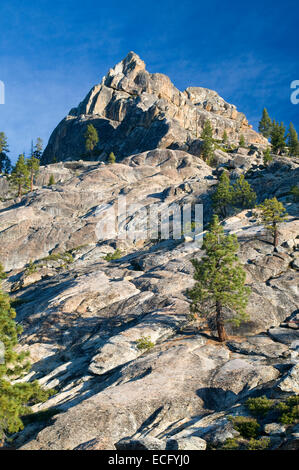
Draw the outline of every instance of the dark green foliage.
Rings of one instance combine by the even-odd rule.
[[[240,175],[239,179],[236,182],[233,186],[232,201],[232,205],[243,209],[247,208],[251,208],[255,206],[256,198],[256,194],[249,184],[245,179],[244,175]]]
[[[233,426],[241,435],[243,437],[247,439],[253,438],[257,438],[259,434],[260,430],[260,425],[257,421],[256,419],[248,417],[240,416],[236,416],[238,417],[232,417],[230,418],[232,422]]]
[[[113,152],[112,151],[109,155],[108,159],[108,163],[110,164],[114,164],[116,162],[116,158]]]
[[[11,168],[11,162],[8,156],[9,150],[7,139],[7,138],[4,132],[0,132],[0,172],[3,173],[7,174],[10,172]]]
[[[290,123],[289,131],[288,136],[288,141],[287,143],[290,155],[293,156],[299,156],[299,146],[298,135],[292,123]]]
[[[0,265],[0,280],[3,280],[7,278],[7,275],[1,262]]]
[[[283,124],[284,123],[279,123],[275,121],[274,120],[272,124],[271,135],[271,141],[272,149],[274,153],[279,155],[283,153],[285,149],[286,145],[286,138],[285,136],[286,130]]]
[[[28,190],[29,186],[29,171],[26,163],[25,160],[24,154],[21,154],[19,157],[17,162],[13,169],[9,180],[11,185],[17,189],[18,193],[17,192],[18,197],[21,197],[24,191]]]
[[[263,156],[263,162],[265,166],[266,166],[273,161],[273,158],[271,154],[271,153],[269,146],[265,151],[264,149]]]
[[[120,259],[122,256],[122,252],[118,249],[117,249],[113,252],[115,253],[108,253],[104,258],[106,261],[110,261]]]
[[[270,438],[264,437],[258,440],[253,438],[252,437],[249,441],[247,445],[247,450],[264,450],[268,448],[270,444]]]
[[[143,350],[147,351],[153,348],[156,345],[151,341],[150,337],[148,337],[142,336],[140,339],[136,340],[137,348],[138,350],[143,351]]]
[[[40,162],[39,158],[37,158],[35,153],[34,150],[33,150],[30,157],[29,158],[26,163],[29,172],[30,182],[30,190],[33,191],[33,186],[34,180],[39,172]]]
[[[15,322],[16,311],[11,307],[9,297],[0,290],[0,340],[4,346],[4,362],[0,366],[0,440],[4,438],[6,434],[16,432],[23,428],[23,423],[21,417],[29,413],[31,404],[47,400],[50,395],[54,393],[53,391],[46,391],[41,389],[37,381],[33,382],[14,382],[13,380],[19,378],[28,373],[30,366],[27,353],[17,353],[15,349],[18,344],[18,336],[22,331],[21,327]]]
[[[252,415],[261,418],[265,417],[271,409],[273,409],[274,405],[274,401],[269,399],[265,396],[260,397],[247,399],[246,406]]]
[[[25,275],[28,276],[32,274],[37,271],[37,268],[35,264],[31,261],[27,264],[25,271]]]
[[[218,184],[215,192],[213,193],[212,198],[214,211],[223,218],[227,217],[228,212],[228,208],[231,203],[232,199],[232,188],[230,184],[230,180],[228,172],[223,172],[220,177],[219,184]]]
[[[85,147],[91,156],[92,154],[92,153],[95,147],[99,141],[99,139],[97,131],[93,125],[91,124],[90,123],[87,127],[87,130],[85,134]]]
[[[265,107],[263,110],[262,117],[259,123],[258,129],[261,134],[266,138],[268,139],[270,137],[272,128],[272,122],[270,117]]]
[[[192,300],[191,309],[191,313],[198,313],[209,318],[211,315],[216,321],[217,328],[220,341],[225,341],[227,337],[224,326],[223,309],[228,309],[235,314],[230,320],[235,326],[239,326],[242,322],[247,320],[246,307],[248,300],[250,289],[244,285],[246,276],[245,272],[238,260],[237,254],[239,247],[236,235],[225,235],[223,228],[219,223],[218,217],[215,215],[203,240],[203,250],[205,250],[205,255],[201,260],[193,259],[192,263],[195,269],[194,278],[196,281],[195,287],[188,291],[188,297]]]
[[[213,157],[214,148],[213,129],[211,124],[209,120],[206,120],[203,127],[202,132],[200,137],[202,141],[201,150],[201,155],[204,160],[209,164],[211,161]]]
[[[48,185],[49,187],[55,184],[55,179],[53,174],[51,174],[49,180]]]
[[[228,136],[226,131],[225,129],[222,137],[222,143],[225,145],[227,145],[228,141]]]
[[[35,146],[34,144],[34,148],[32,145],[32,150],[31,155],[33,155],[36,159],[40,160],[42,156],[43,150],[43,143],[42,139],[38,137]]]
[[[245,139],[243,133],[240,137],[239,146],[242,147],[246,147],[246,144]]]
[[[286,210],[281,202],[280,202],[275,198],[263,200],[265,201],[258,206],[259,212],[257,216],[261,224],[263,224],[266,229],[270,231],[273,237],[273,243],[275,247],[278,246],[278,230],[279,224],[283,222],[287,219],[287,215]]]
[[[276,408],[280,413],[279,421],[283,424],[288,425],[297,423],[299,420],[299,395],[295,395],[288,398],[283,402],[278,403],[276,407]]]
[[[293,186],[290,191],[290,195],[292,196],[294,202],[299,202],[299,186]]]

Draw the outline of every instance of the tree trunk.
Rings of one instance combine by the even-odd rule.
[[[33,190],[33,182],[34,176],[33,171],[31,175],[30,185],[31,193]]]
[[[216,304],[216,322],[219,340],[221,342],[223,342],[227,340],[228,338],[225,330],[223,317],[222,314],[222,307],[220,303],[218,301]]]
[[[18,189],[18,197],[21,197],[22,195],[22,186],[23,185],[19,184]]]

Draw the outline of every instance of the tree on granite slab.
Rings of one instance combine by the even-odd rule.
[[[40,166],[40,161],[39,159],[35,157],[34,152],[33,152],[27,161],[28,162],[26,162],[29,173],[30,181],[30,191],[33,191],[33,188],[34,180],[38,174]]]
[[[283,123],[279,123],[275,121],[273,121],[271,131],[271,141],[272,149],[275,154],[280,155],[284,152],[286,145],[286,140],[285,133],[286,131],[284,126]]]
[[[262,117],[259,123],[258,129],[261,134],[266,138],[269,139],[270,135],[271,135],[272,123],[271,119],[268,113],[266,108],[263,109]]]
[[[213,157],[214,148],[213,129],[211,124],[209,120],[206,120],[204,124],[200,138],[202,139],[201,150],[200,148],[200,153],[203,159],[209,164],[211,161]]]
[[[229,174],[225,171],[221,174],[220,179],[215,192],[213,193],[212,198],[214,211],[223,218],[227,217],[228,212],[228,208],[232,201],[232,186],[230,185],[230,181]]]
[[[290,125],[288,135],[288,141],[287,146],[288,144],[289,154],[292,156],[299,156],[299,146],[298,135],[292,123],[290,123]]]
[[[85,135],[85,147],[90,156],[91,156],[93,151],[95,147],[99,141],[99,139],[97,131],[93,125],[91,124],[90,123],[87,127],[87,129]]]
[[[108,163],[110,164],[114,164],[116,162],[116,158],[113,152],[112,151],[109,155],[108,159]]]
[[[19,157],[17,162],[13,169],[9,179],[10,183],[13,187],[17,188],[17,197],[21,197],[24,191],[26,191],[29,187],[29,170],[25,161],[25,157],[23,153]]]
[[[8,141],[7,143],[7,138],[4,132],[0,132],[0,172],[6,174],[10,173],[11,167],[11,162],[8,156],[9,150]]]
[[[287,219],[287,213],[285,208],[282,203],[278,201],[276,197],[264,200],[257,208],[259,211],[257,215],[260,222],[272,234],[273,238],[273,242],[274,248],[278,246],[279,225]]]
[[[220,225],[218,217],[215,215],[204,238],[203,247],[205,254],[201,260],[193,259],[192,263],[195,269],[194,276],[196,283],[193,288],[188,291],[188,296],[192,302],[190,309],[193,314],[196,313],[208,318],[212,316],[216,323],[219,341],[223,342],[228,339],[225,327],[224,311],[230,310],[233,316],[228,320],[238,327],[238,326],[249,318],[246,312],[246,308],[250,292],[250,288],[245,286],[246,273],[238,260],[237,254],[239,247],[236,235],[226,235],[222,226]]]
[[[15,352],[18,345],[18,337],[22,330],[15,320],[16,314],[15,310],[11,307],[9,296],[0,289],[0,344],[2,347],[2,352],[0,349],[0,443],[4,441],[8,434],[17,432],[24,428],[22,417],[32,412],[30,406],[36,403],[45,401],[55,392],[52,390],[43,390],[37,381],[31,382],[16,381],[29,372],[30,368],[30,364],[28,360],[28,354],[21,352]]]
[[[257,198],[256,194],[249,184],[245,179],[244,175],[242,173],[233,186],[232,201],[232,205],[239,207],[243,209],[247,208],[251,208],[255,206],[256,198]]]

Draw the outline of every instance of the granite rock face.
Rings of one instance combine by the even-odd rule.
[[[99,141],[92,158],[104,161],[112,150],[119,161],[130,155],[158,148],[180,149],[199,156],[200,146],[200,134],[204,123],[208,118],[213,125],[215,138],[221,139],[225,130],[231,143],[238,143],[242,133],[248,144],[266,145],[267,141],[253,130],[242,113],[238,112],[235,106],[226,102],[214,91],[200,87],[190,87],[182,92],[177,89],[166,75],[148,72],[143,61],[134,52],[130,52],[124,59],[108,72],[100,84],[94,86],[77,108],[73,108],[55,129],[44,152],[43,163],[91,158],[86,154],[84,137],[88,124],[92,124],[98,131]]]
[[[29,351],[33,365],[27,380],[38,379],[44,387],[54,387],[58,392],[44,404],[35,405],[34,411],[53,410],[53,418],[33,422],[14,438],[14,447],[22,449],[113,449],[118,448],[205,449],[207,443],[218,444],[237,435],[227,417],[239,411],[247,397],[265,393],[298,394],[298,334],[299,274],[292,264],[298,252],[298,205],[287,196],[287,188],[298,176],[298,162],[280,157],[273,162],[273,170],[258,167],[259,153],[253,156],[243,151],[231,154],[214,169],[197,157],[181,150],[156,149],[125,158],[122,163],[107,165],[96,162],[68,162],[48,165],[40,171],[41,184],[46,184],[50,174],[55,173],[57,183],[50,187],[44,185],[20,199],[2,202],[0,214],[0,258],[9,274],[2,287],[14,298],[18,320],[24,328],[20,346]],[[234,171],[230,161],[241,154],[247,164],[239,171],[246,173],[260,200],[275,195],[283,201],[290,215],[280,229],[278,249],[274,250],[269,237],[248,209],[233,214],[222,223],[226,231],[237,234],[240,246],[239,257],[244,265],[252,292],[248,304],[249,321],[237,329],[227,324],[230,340],[225,344],[218,343],[214,332],[200,319],[190,324],[187,291],[194,283],[191,258],[203,256],[199,241],[183,236],[179,239],[120,239],[114,234],[104,239],[99,239],[99,230],[105,226],[109,212],[125,196],[130,209],[128,215],[120,220],[120,235],[143,226],[146,207],[154,206],[158,211],[173,204],[203,203],[206,224],[211,214],[211,195],[217,182],[216,174],[226,165]],[[149,347],[140,347],[141,339],[146,339]],[[118,259],[109,259],[119,248]]]

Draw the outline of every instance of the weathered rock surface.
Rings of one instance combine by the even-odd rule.
[[[106,225],[109,208],[117,207],[118,197],[126,196],[130,209],[129,216],[121,218],[120,232],[144,226],[144,209],[153,204],[158,211],[172,204],[204,203],[205,223],[211,215],[211,194],[217,181],[212,169],[199,158],[180,150],[158,149],[125,158],[122,164],[103,165],[93,162],[48,165],[46,179],[56,169],[63,176],[53,187],[43,187],[17,201],[3,203],[0,214],[0,258],[9,273],[2,287],[14,297],[18,321],[23,325],[22,346],[30,352],[33,366],[27,379],[38,379],[45,387],[56,387],[57,393],[44,404],[34,406],[35,411],[51,408],[58,410],[50,421],[33,423],[13,439],[15,447],[25,449],[113,449],[126,439],[127,445],[148,439],[165,449],[203,449],[206,442],[218,444],[237,435],[227,416],[238,412],[248,396],[273,390],[286,394],[298,393],[298,334],[297,326],[299,300],[298,285],[299,273],[291,264],[298,251],[298,205],[286,198],[286,186],[298,172],[297,162],[279,160],[280,171],[272,173],[262,170],[258,178],[253,167],[250,182],[255,183],[259,198],[270,196],[272,189],[291,214],[280,229],[279,246],[275,252],[268,236],[249,211],[245,210],[226,219],[224,229],[238,236],[240,247],[239,256],[247,273],[247,282],[252,290],[248,306],[250,321],[237,329],[228,324],[227,328],[232,338],[225,344],[219,344],[202,321],[187,323],[189,308],[186,290],[194,284],[191,258],[203,256],[197,239],[158,240],[118,239],[115,235],[99,240],[99,230]],[[144,351],[136,346],[141,338],[148,338],[154,346]],[[116,248],[122,250],[119,259],[109,261],[107,254],[113,254]],[[28,273],[25,268],[30,260],[37,270]]]
[[[68,115],[53,132],[43,156],[43,163],[52,163],[54,158],[60,161],[89,158],[86,154],[84,137],[88,124],[92,124],[98,130],[99,142],[94,152],[100,159],[105,159],[112,150],[121,161],[126,156],[157,148],[166,148],[181,149],[195,155],[199,155],[200,143],[199,137],[204,123],[208,118],[213,125],[215,138],[221,139],[225,129],[231,142],[238,143],[242,133],[249,144],[267,145],[266,140],[260,135],[253,131],[244,114],[238,112],[235,106],[226,102],[214,91],[199,87],[189,87],[183,93],[175,87],[167,76],[159,73],[151,74],[145,68],[145,64],[134,52],[130,52],[126,58],[109,71],[100,84],[95,85],[78,107],[71,110]]]

